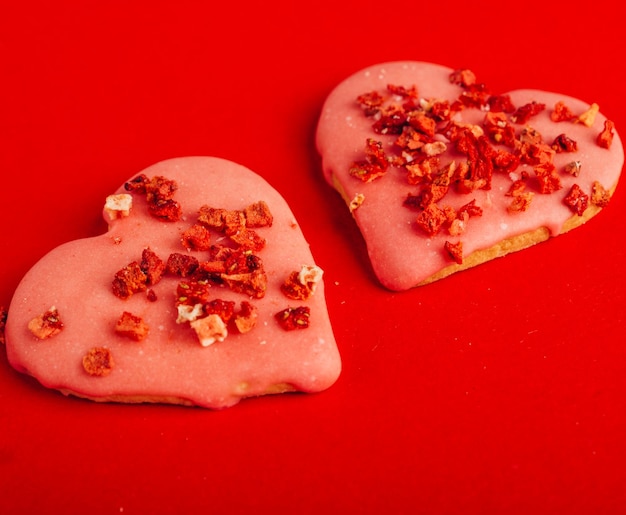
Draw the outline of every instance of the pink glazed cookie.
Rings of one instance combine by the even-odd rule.
[[[323,276],[287,203],[264,179],[238,164],[211,157],[186,157],[161,162],[149,167],[106,199],[103,215],[110,226],[106,234],[61,245],[41,259],[20,282],[9,308],[5,331],[8,360],[18,370],[36,377],[43,385],[73,395],[100,401],[176,403],[214,408],[230,407],[243,398],[287,391],[320,392],[335,383],[342,365],[325,305]]]
[[[347,78],[330,93],[323,107],[318,125],[316,141],[326,180],[342,195],[363,235],[374,271],[382,284],[392,290],[404,290],[438,280],[453,273],[527,247],[577,227],[598,213],[608,202],[617,185],[624,161],[623,146],[612,122],[599,112],[599,107],[559,94],[533,90],[520,90],[495,95],[468,70],[458,70],[423,62],[392,62],[369,67]]]

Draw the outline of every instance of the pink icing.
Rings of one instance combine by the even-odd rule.
[[[354,161],[363,159],[366,138],[372,137],[384,143],[386,152],[393,154],[393,142],[397,136],[379,136],[372,131],[372,119],[365,116],[355,99],[360,95],[375,90],[383,93],[388,84],[409,87],[416,84],[420,98],[456,100],[461,90],[449,80],[450,68],[422,62],[393,62],[370,67],[351,76],[333,90],[324,104],[317,131],[317,148],[322,157],[323,174],[330,184],[338,183],[348,201],[358,194],[363,194],[366,201],[352,213],[363,235],[374,270],[383,285],[393,290],[409,289],[453,262],[442,248],[445,240],[455,241],[459,239],[443,233],[430,238],[415,226],[416,212],[401,205],[408,193],[417,193],[419,187],[409,185],[403,173],[393,168],[383,177],[370,183],[365,183],[349,175],[349,169]],[[581,114],[589,108],[589,104],[564,95],[534,90],[518,90],[508,93],[517,108],[533,100],[545,104],[548,108],[527,123],[542,134],[544,141],[551,143],[558,134],[565,133],[577,142],[579,150],[574,154],[557,154],[554,161],[558,170],[574,159],[582,162],[582,170],[578,178],[561,172],[562,189],[551,195],[536,193],[528,212],[511,214],[506,211],[512,199],[504,196],[511,184],[511,178],[503,174],[494,174],[491,191],[478,190],[468,195],[449,193],[442,202],[457,208],[474,199],[484,209],[483,217],[471,218],[466,232],[461,236],[464,255],[490,247],[504,239],[546,226],[553,237],[559,235],[563,225],[574,213],[562,202],[572,184],[576,183],[588,193],[594,181],[598,181],[607,189],[613,188],[617,183],[624,162],[623,147],[617,132],[610,150],[599,147],[595,140],[607,118],[599,112],[592,127],[570,122],[551,122],[549,115],[557,101],[563,101],[576,114]],[[467,109],[454,119],[462,122],[480,124],[485,113],[477,109]],[[448,150],[448,160],[458,157]],[[532,173],[531,168],[522,166],[517,171],[525,169]]]
[[[290,272],[314,263],[310,249],[286,202],[265,180],[242,166],[218,158],[190,157],[161,162],[143,171],[148,177],[162,175],[179,183],[175,198],[183,206],[184,220],[175,223],[159,221],[147,214],[145,196],[134,194],[131,216],[110,221],[108,233],[96,237],[70,242],[55,249],[39,261],[22,280],[11,303],[6,331],[8,359],[16,369],[33,375],[46,386],[96,398],[116,395],[181,399],[188,403],[214,408],[230,406],[244,398],[282,389],[284,384],[308,393],[324,390],[334,383],[340,372],[340,360],[326,308],[323,282],[319,283],[313,296],[305,301],[291,301],[280,292],[279,287]],[[227,209],[241,209],[261,199],[267,203],[274,217],[273,226],[255,229],[268,243],[259,253],[268,276],[268,290],[263,300],[249,299],[224,287],[214,287],[210,297],[237,301],[248,300],[257,307],[259,316],[256,328],[241,335],[232,330],[226,340],[203,348],[189,325],[176,323],[175,294],[178,278],[165,277],[153,288],[157,295],[157,302],[149,302],[145,293],[137,293],[125,301],[113,296],[111,285],[115,272],[134,260],[139,260],[143,249],[149,247],[164,261],[172,252],[186,252],[180,241],[180,234],[193,223],[199,207],[204,204]],[[47,340],[36,340],[26,328],[29,321],[52,306],[57,308],[64,324],[61,333]],[[90,377],[82,367],[82,356],[93,346],[104,346],[111,349],[115,362],[112,372],[107,377]],[[142,317],[151,328],[148,337],[139,343],[113,333],[115,322],[125,310]],[[306,305],[311,308],[311,323],[307,329],[287,331],[278,326],[273,314],[289,306]],[[214,243],[221,235],[212,234]]]

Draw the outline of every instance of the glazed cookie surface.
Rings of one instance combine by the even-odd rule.
[[[6,347],[9,361],[17,370],[32,375],[49,388],[99,401],[162,402],[221,408],[234,405],[243,398],[290,391],[319,392],[334,384],[342,366],[325,304],[322,270],[316,265],[308,245],[286,201],[263,178],[243,166],[222,159],[207,157],[187,157],[164,161],[147,168],[106,199],[103,215],[110,226],[105,234],[67,243],[46,254],[21,280],[9,308],[6,329]]]
[[[468,70],[456,70],[426,62],[390,62],[369,67],[347,78],[329,94],[321,113],[315,138],[325,178],[344,198],[363,236],[374,272],[383,285],[392,290],[404,290],[424,284],[558,235],[583,224],[606,206],[618,182],[624,160],[622,143],[612,123],[599,111],[599,106],[557,93],[525,89],[495,95]]]

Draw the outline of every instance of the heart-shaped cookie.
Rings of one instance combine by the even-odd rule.
[[[341,193],[363,235],[374,271],[383,285],[392,290],[406,290],[556,236],[582,224],[605,207],[618,182],[624,159],[622,144],[611,121],[601,114],[598,107],[564,95],[534,90],[520,90],[495,95],[468,70],[456,70],[424,62],[392,62],[369,67],[344,80],[328,96],[320,116],[316,140],[326,180]]]
[[[79,396],[102,401],[179,403],[216,408],[231,406],[246,397],[290,391],[318,392],[332,386],[340,372],[340,359],[325,304],[322,270],[315,265],[310,249],[287,203],[264,179],[239,164],[211,157],[189,157],[164,161],[149,167],[107,198],[103,213],[109,224],[108,233],[62,245],[43,257],[20,282],[9,308],[5,334],[8,359],[15,368],[36,377],[43,385]]]

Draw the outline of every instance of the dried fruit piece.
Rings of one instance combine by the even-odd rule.
[[[114,362],[110,349],[103,347],[92,347],[83,358],[82,362],[84,370],[90,375],[96,377],[104,377],[110,374],[114,366]]]
[[[292,272],[282,285],[280,290],[289,298],[295,300],[307,300],[313,294],[318,283],[322,280],[323,272],[321,268],[314,265],[303,265],[299,271]]]
[[[379,108],[383,105],[384,97],[380,93],[376,91],[372,91],[358,96],[357,101],[363,110],[366,116],[372,116],[379,112]]]
[[[539,191],[544,194],[550,194],[562,188],[561,180],[555,167],[552,163],[546,163],[534,167],[534,169],[539,186]]]
[[[124,311],[116,323],[115,328],[116,333],[136,341],[142,341],[148,334],[149,328],[142,318],[127,311]]]
[[[507,211],[511,213],[519,213],[527,211],[533,199],[534,193],[525,191],[526,189],[526,183],[524,180],[520,179],[512,183],[510,188],[506,195],[514,198],[507,208]]]
[[[361,193],[357,193],[353,198],[350,203],[349,206],[350,212],[352,212],[362,205],[365,199],[365,196]]]
[[[578,184],[573,184],[565,198],[564,201],[577,215],[582,216],[587,208],[589,201],[589,196],[585,194]]]
[[[515,130],[514,126],[510,123],[507,115],[503,112],[496,112],[490,111],[485,116],[483,123],[485,133],[494,143],[504,145],[510,147],[514,147],[516,139]]]
[[[200,207],[198,214],[198,223],[202,224],[209,228],[213,229],[219,232],[224,232],[226,225],[226,218],[227,210],[220,208],[214,208],[208,205],[204,205]]]
[[[267,277],[264,271],[260,270],[256,270],[246,273],[222,274],[220,277],[224,282],[232,291],[250,296],[252,298],[260,299],[265,296],[267,289]]]
[[[384,176],[388,169],[389,165],[382,147],[381,143],[370,137],[366,142],[365,153],[365,160],[353,163],[349,174],[365,182],[370,182]]]
[[[259,252],[266,246],[266,240],[253,230],[246,228],[242,228],[230,236],[231,240],[245,250],[249,250],[253,252]]]
[[[511,213],[515,213],[524,212],[528,210],[530,206],[534,196],[533,192],[525,192],[514,197],[512,202],[508,207],[508,211]]]
[[[148,210],[150,214],[156,218],[166,221],[174,222],[180,219],[182,212],[180,204],[173,199],[174,194],[178,188],[177,182],[162,176],[156,176],[149,179],[145,174],[141,174],[125,184],[125,188],[127,191],[145,194],[148,205]]]
[[[199,268],[199,262],[198,258],[189,254],[173,253],[169,255],[166,264],[166,269],[167,273],[177,276],[185,278],[193,275],[195,271]]]
[[[198,223],[202,226],[224,234],[230,237],[231,241],[243,249],[257,252],[263,249],[267,241],[252,228],[272,227],[273,219],[269,206],[263,201],[258,201],[249,205],[242,210],[229,210],[221,208],[215,208],[208,205],[201,206],[198,215]],[[208,246],[203,250],[208,250]]]
[[[573,161],[565,165],[564,170],[566,172],[574,176],[574,177],[578,177],[582,168],[582,164],[581,161],[576,160],[578,161]]]
[[[521,125],[527,124],[531,117],[535,116],[544,110],[545,110],[546,106],[545,104],[539,102],[533,101],[519,107],[511,117],[511,120],[515,123]]]
[[[191,321],[190,324],[197,336],[202,346],[207,347],[216,342],[223,342],[229,334],[225,323],[219,315],[215,314],[209,314],[208,316]]]
[[[610,199],[610,192],[601,185],[598,181],[594,181],[592,185],[591,199],[591,203],[596,206],[603,208],[607,206]]]
[[[461,241],[456,243],[452,243],[449,241],[445,241],[444,247],[448,254],[452,259],[454,261],[458,264],[463,264],[463,245]]]
[[[237,329],[241,333],[246,333],[252,330],[256,325],[258,318],[258,310],[254,305],[247,301],[242,301],[241,304],[240,309],[234,316],[234,323]]]
[[[118,297],[122,299],[128,299],[135,293],[145,291],[147,288],[147,276],[142,269],[139,262],[133,261],[115,274],[112,284],[113,293]]]
[[[194,306],[194,305],[199,304],[203,305],[209,302],[210,294],[210,286],[207,281],[199,280],[193,280],[179,282],[177,288],[177,296],[176,300],[177,304],[182,304]]]
[[[417,225],[429,236],[434,236],[439,232],[442,226],[446,221],[446,217],[444,211],[435,203],[431,203],[419,215],[416,220]]]
[[[222,299],[214,299],[205,304],[204,309],[205,313],[210,314],[215,314],[219,316],[227,325],[234,315],[235,303],[234,301],[226,301]]]
[[[132,196],[128,194],[116,194],[107,196],[104,209],[108,215],[110,220],[112,220],[129,216],[132,206]]]
[[[476,75],[471,70],[467,69],[457,69],[449,74],[449,81],[454,84],[457,84],[461,86],[466,88],[475,84],[476,82]]]
[[[156,253],[149,248],[147,248],[142,251],[140,266],[146,277],[146,285],[156,285],[160,280],[166,268],[166,263],[158,257]]]
[[[555,139],[551,146],[553,150],[558,153],[565,152],[575,152],[578,150],[578,146],[577,142],[565,134],[559,134]]]
[[[271,227],[273,222],[273,217],[267,203],[261,200],[247,206],[244,210],[244,215],[246,223],[246,227],[254,228],[267,227]]]
[[[599,106],[597,103],[593,103],[588,109],[577,118],[575,120],[576,123],[580,123],[588,127],[592,126],[599,111]]]
[[[290,307],[280,311],[274,316],[282,328],[286,330],[305,329],[309,327],[310,315],[310,308],[306,306],[300,306],[294,308]]]
[[[53,306],[42,314],[32,319],[28,324],[29,331],[37,338],[41,340],[50,338],[60,333],[64,326],[57,309]]]
[[[206,227],[200,224],[194,224],[182,234],[181,240],[184,247],[190,250],[203,251],[209,250],[211,246],[210,232]]]
[[[614,136],[614,122],[609,120],[605,120],[602,132],[598,136],[596,141],[599,146],[603,148],[609,149],[612,144]]]
[[[203,304],[199,303],[195,304],[181,304],[176,305],[177,310],[177,314],[176,323],[181,324],[192,322],[204,316],[204,308]]]
[[[550,115],[551,120],[555,122],[569,121],[574,119],[574,115],[570,108],[561,100],[554,105],[554,108]]]

